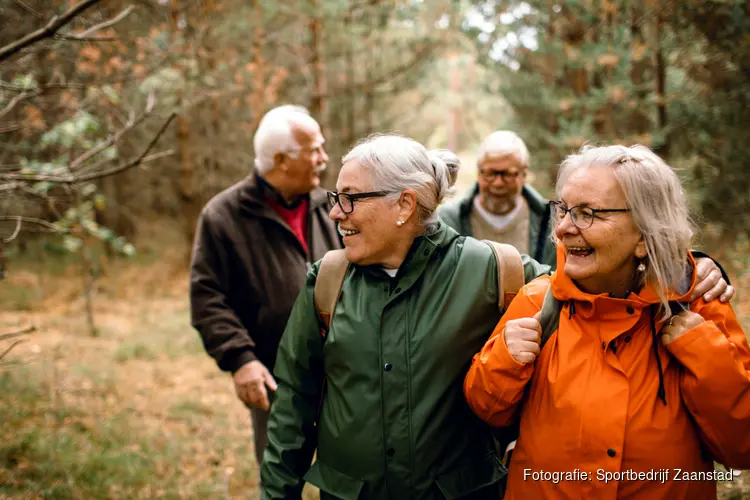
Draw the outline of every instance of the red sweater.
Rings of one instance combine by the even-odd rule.
[[[277,201],[267,197],[265,198],[268,203],[284,220],[288,224],[303,247],[306,253],[310,253],[307,242],[307,219],[309,200],[306,198],[296,206],[290,209],[283,206]]]

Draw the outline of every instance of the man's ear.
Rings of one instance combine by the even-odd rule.
[[[405,221],[410,219],[411,216],[416,212],[417,206],[417,199],[416,192],[411,189],[406,189],[401,194],[398,201],[400,219]]]
[[[274,167],[282,171],[286,172],[287,168],[288,168],[286,162],[288,157],[283,153],[280,152],[275,154],[273,158],[274,162]]]

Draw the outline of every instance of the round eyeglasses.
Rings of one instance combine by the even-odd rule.
[[[587,229],[592,226],[597,214],[602,213],[609,213],[630,212],[630,209],[596,209],[584,206],[575,206],[568,209],[561,201],[550,201],[551,213],[554,222],[560,224],[569,212],[570,213],[573,224],[580,229]]]

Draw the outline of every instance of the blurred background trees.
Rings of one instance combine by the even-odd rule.
[[[91,3],[57,31],[0,59],[0,236],[7,240],[19,229],[17,215],[27,217],[9,251],[12,256],[23,251],[32,231],[52,231],[64,234],[45,243],[52,251],[78,252],[99,241],[109,255],[133,253],[139,230],[157,218],[181,229],[184,258],[188,256],[197,214],[209,197],[251,172],[252,134],[262,114],[279,103],[306,105],[323,127],[331,160],[323,185],[333,186],[341,156],[360,139],[373,132],[396,131],[436,147],[454,148],[467,160],[465,169],[473,174],[473,151],[480,139],[495,128],[513,128],[530,144],[534,182],[548,195],[560,159],[586,142],[648,144],[679,168],[715,251],[729,248],[747,235],[750,180],[743,167],[750,143],[747,113],[750,96],[750,5],[742,0],[577,0],[573,1],[331,0],[94,0],[88,3],[57,0],[7,0],[0,7],[5,26],[0,35],[3,50],[77,6]]]

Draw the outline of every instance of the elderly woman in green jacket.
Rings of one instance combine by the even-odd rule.
[[[445,151],[429,151],[415,141],[397,136],[376,136],[361,143],[344,157],[335,192],[328,193],[333,206],[329,215],[337,222],[350,265],[342,285],[341,294],[326,337],[321,336],[321,321],[313,299],[320,263],[314,265],[293,310],[278,351],[275,372],[278,388],[268,424],[268,443],[261,472],[262,499],[299,498],[305,480],[321,489],[321,498],[362,499],[498,499],[498,487],[505,473],[497,458],[490,428],[473,415],[463,398],[462,383],[472,356],[479,351],[499,319],[497,264],[491,248],[481,241],[462,236],[438,220],[436,209],[454,184],[459,165],[455,156]],[[550,269],[524,256],[524,273],[527,282]],[[316,448],[317,460],[310,466]]]

